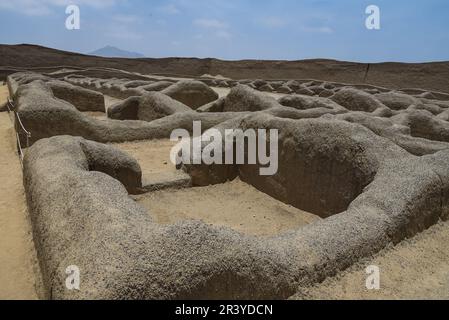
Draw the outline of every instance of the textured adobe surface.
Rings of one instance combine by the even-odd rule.
[[[99,142],[118,142],[162,138],[169,137],[171,132],[178,127],[191,131],[193,120],[202,121],[202,126],[206,129],[236,116],[236,114],[210,113],[182,112],[150,122],[140,121],[124,121],[112,120],[102,121],[82,113],[74,105],[54,97],[49,85],[40,79],[35,80],[35,74],[16,74],[8,78],[11,87],[18,87],[15,93],[15,103],[23,123],[27,129],[32,133],[31,144],[40,139],[57,135],[66,135],[79,136]],[[22,84],[14,79],[22,79],[27,84]]]
[[[40,141],[30,149],[25,162],[25,184],[47,288],[54,298],[285,298],[294,293],[298,287],[330,276],[365,256],[377,252],[391,241],[397,242],[426,228],[448,215],[448,203],[443,196],[449,189],[448,150],[422,158],[414,157],[387,140],[378,137],[363,127],[336,121],[316,120],[279,120],[266,115],[255,116],[246,121],[256,124],[259,120],[270,126],[283,124],[282,141],[290,152],[294,152],[288,145],[291,138],[298,139],[298,146],[306,145],[312,141],[324,143],[325,148],[332,148],[337,141],[327,140],[324,129],[335,130],[344,136],[336,139],[353,147],[356,155],[362,159],[360,167],[371,175],[369,187],[352,201],[346,211],[296,231],[269,239],[254,238],[240,234],[225,228],[214,228],[198,222],[186,222],[163,227],[154,223],[145,211],[131,200],[122,184],[106,175],[90,171],[89,158],[94,167],[98,159],[115,159],[101,164],[104,172],[110,172],[109,166],[129,167],[130,160],[120,156],[111,157],[103,155],[113,151],[95,144],[95,157],[85,156],[93,144],[77,138],[58,137]],[[64,289],[64,266],[77,264],[83,271],[83,290],[76,293]],[[238,170],[243,179],[277,197],[282,197],[284,189],[271,189],[273,181],[261,180],[248,168],[243,167]],[[287,174],[282,170],[272,180],[295,178],[295,172]]]
[[[149,122],[177,113],[190,112],[193,110],[185,105],[175,100],[164,94],[157,92],[150,92],[138,97],[130,97],[122,102],[110,107],[108,110],[108,117],[112,119],[123,120],[140,120]]]
[[[162,93],[192,108],[192,109],[196,109],[206,104],[218,99],[218,94],[205,84],[199,81],[181,81],[175,84],[174,84],[162,91]]]
[[[73,104],[55,98],[50,81],[42,74],[12,74],[8,79],[19,113],[35,144],[27,152],[24,165],[24,180],[37,248],[48,295],[55,299],[125,299],[254,298],[277,299],[288,298],[309,285],[323,280],[394,243],[412,236],[449,217],[449,98],[439,93],[416,90],[399,91],[363,85],[352,85],[315,81],[287,81],[245,80],[238,84],[229,80],[210,84],[232,87],[228,95],[205,104],[196,111],[175,102],[162,92],[147,94],[148,82],[63,75],[66,82],[100,92],[107,90],[132,97],[112,108],[109,116],[121,114],[119,118],[144,119],[139,115],[142,101],[150,97],[147,121],[111,120],[100,121],[83,114]],[[185,221],[167,225],[156,224],[151,212],[138,205],[128,194],[141,192],[141,169],[135,160],[112,147],[97,143],[168,138],[173,129],[184,128],[191,131],[193,120],[201,120],[203,129],[214,127],[224,133],[226,129],[279,129],[279,171],[273,176],[259,176],[260,165],[182,165],[182,169],[190,175],[194,186],[204,186],[226,182],[237,177],[275,199],[320,216],[323,220],[271,237],[256,237],[223,227],[214,227],[199,221]],[[65,267],[76,264],[82,270],[83,286],[80,292],[65,290]],[[259,90],[292,93],[277,99]]]

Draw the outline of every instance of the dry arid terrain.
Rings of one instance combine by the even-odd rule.
[[[226,61],[215,59],[178,58],[148,59],[129,59],[94,57],[32,45],[22,44],[24,45],[0,45],[0,74],[9,73],[10,67],[19,71],[23,69],[33,69],[44,72],[61,69],[62,66],[84,68],[98,67],[124,70],[146,74],[181,75],[189,77],[197,77],[203,75],[220,75],[234,79],[313,79],[349,83],[363,83],[388,87],[393,89],[400,88],[418,88],[449,92],[446,81],[449,76],[449,62],[440,62],[420,64],[392,63],[380,63],[372,64],[320,59],[295,61],[276,61],[256,60]]]
[[[137,201],[150,210],[157,212],[156,221],[163,224],[172,224],[184,220],[199,220],[218,226],[226,226],[244,233],[259,236],[272,236],[310,223],[319,219],[317,216],[287,205],[268,196],[254,188],[238,180],[229,183],[211,186],[171,191],[158,191],[145,196],[137,197]]]
[[[36,276],[39,272],[35,252],[22,182],[22,173],[19,160],[16,153],[15,133],[7,112],[1,112],[0,117],[0,174],[2,182],[0,186],[0,267],[0,299],[37,299],[36,286],[39,281]],[[0,90],[0,104],[5,103],[8,96],[7,85],[1,85]]]
[[[449,299],[449,251],[446,244],[449,240],[449,224],[445,222],[437,225],[411,239],[405,241],[394,247],[387,248],[373,258],[356,265],[336,277],[327,279],[323,283],[309,289],[304,292],[293,297],[293,299],[366,299],[370,300],[375,299],[426,299],[445,300]],[[366,268],[374,264],[381,269],[381,290],[366,290],[365,282],[367,277]]]
[[[110,59],[88,56],[29,45],[0,46],[0,69],[6,83],[0,87],[0,191],[0,299],[415,299],[449,299],[449,158],[449,63],[407,64],[363,64],[325,60],[289,61],[223,61],[212,59]],[[258,151],[277,142],[271,154],[277,170],[269,175],[260,174],[268,165],[258,157],[253,163],[197,163],[193,160],[211,147],[203,142],[198,148],[172,149],[183,145],[171,137],[178,129],[188,135],[182,142],[195,144],[196,139],[214,136],[213,141],[223,143],[212,154],[223,158],[227,152],[242,149],[248,159],[256,142]],[[368,290],[366,284],[368,265],[380,268],[380,290]],[[79,291],[66,286],[68,266],[78,266],[82,277]],[[246,139],[231,139],[231,148],[226,148],[227,129],[249,133]],[[262,138],[265,128],[277,131],[277,137]],[[12,113],[3,106],[8,96],[13,97]],[[201,123],[204,135],[195,136],[195,123]],[[24,160],[18,156],[17,141],[23,146]],[[169,159],[171,154],[178,156],[176,165]]]

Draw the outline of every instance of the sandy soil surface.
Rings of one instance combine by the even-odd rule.
[[[119,102],[123,101],[123,100],[106,95],[104,95],[105,102],[105,106],[106,110],[104,111],[107,111],[109,107]]]
[[[124,100],[119,99],[106,95],[104,95],[105,103],[105,112],[90,112],[92,111],[83,112],[83,113],[95,118],[99,120],[106,120],[108,119],[107,115],[106,111],[107,113],[108,108],[116,103],[123,101]]]
[[[384,250],[372,259],[359,264],[342,273],[337,277],[328,279],[323,283],[302,294],[299,294],[293,298],[320,299],[445,299],[449,299],[449,221],[434,226],[413,238],[402,242],[395,247]],[[380,290],[367,290],[365,284],[367,276],[365,269],[371,265],[377,265],[380,269]]]
[[[0,190],[0,299],[38,299],[37,289],[39,282],[39,270],[34,247],[22,181],[22,173],[20,163],[16,154],[13,128],[7,112],[2,112],[0,116],[0,175],[1,179]],[[0,103],[4,102],[7,96],[4,87],[0,87]]]
[[[214,87],[210,87],[219,95],[220,98],[223,97],[227,96],[229,94],[230,90],[229,88]]]
[[[94,118],[98,119],[99,120],[106,120],[108,119],[106,114],[102,112],[98,112],[86,111],[87,112],[82,112],[82,113]]]
[[[228,95],[231,89],[227,88],[217,87],[211,87],[217,94],[218,92],[219,98],[224,97]],[[287,95],[287,94],[278,93],[270,92],[261,92],[276,99],[282,98],[283,97]]]
[[[168,139],[164,139],[160,140],[152,140],[132,142],[113,144],[112,145],[134,157],[140,164],[142,171],[144,184],[148,181],[158,181],[175,180],[185,175],[182,171],[177,170],[170,160],[170,152],[173,146],[175,146],[177,142],[173,142]]]
[[[274,199],[238,179],[232,182],[218,185],[177,190],[156,191],[136,198],[138,202],[149,210],[158,223],[165,224],[171,224],[183,220],[201,220],[207,223],[219,226],[225,226],[247,234],[259,236],[269,236],[276,235],[288,230],[294,229],[320,219],[319,217],[292,207]]]
[[[0,82],[0,105],[6,102],[9,95],[8,88],[3,82]]]

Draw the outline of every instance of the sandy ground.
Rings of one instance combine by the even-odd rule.
[[[0,82],[0,104],[2,104],[6,102],[9,95],[8,88],[3,82]]]
[[[105,113],[101,112],[84,111],[86,112],[82,112],[82,113],[94,118],[98,119],[99,120],[107,120],[107,115]]]
[[[384,250],[372,259],[359,264],[342,273],[337,277],[328,279],[323,283],[309,290],[302,295],[295,296],[295,298],[318,299],[443,299],[449,299],[449,221],[434,226],[413,238],[402,242],[395,247]],[[377,265],[380,269],[380,290],[367,290],[365,284],[367,276],[365,269],[371,265]]]
[[[315,215],[309,214],[278,201],[242,182],[237,180],[226,184],[201,188],[192,188],[180,190],[170,190],[153,192],[136,198],[140,203],[149,209],[159,223],[168,224],[187,219],[197,219],[213,224],[230,227],[240,231],[255,235],[272,235],[301,226],[318,219]],[[174,180],[185,174],[181,171],[177,170],[170,160],[170,150],[176,143],[167,139],[159,140],[132,142],[116,144],[111,144],[134,157],[139,163],[142,169],[144,183],[148,181]]]
[[[231,89],[230,88],[212,87],[211,87],[217,94],[218,92],[219,98],[224,97],[228,95]],[[276,99],[276,100],[283,97],[287,95],[287,94],[278,93],[270,92],[261,92],[263,93]]]
[[[229,94],[230,90],[229,88],[214,87],[210,87],[219,95],[220,98],[223,97],[227,96]]]
[[[92,111],[83,112],[83,113],[95,118],[96,118],[99,120],[107,120],[107,113],[106,113],[109,107],[116,103],[123,101],[123,100],[118,99],[107,95],[104,95],[105,103],[105,112],[90,112]]]
[[[168,139],[163,139],[161,140],[151,140],[132,142],[113,144],[112,145],[134,157],[140,164],[142,171],[144,184],[150,181],[161,181],[174,180],[186,175],[181,171],[177,170],[170,160],[170,152],[172,148],[177,142],[173,142]]]
[[[218,226],[226,226],[243,233],[259,236],[269,236],[276,235],[288,230],[294,229],[320,219],[319,217],[292,207],[274,199],[238,179],[232,182],[211,186],[176,190],[156,191],[136,198],[138,202],[149,210],[158,223],[165,224],[171,224],[183,220],[199,220]]]
[[[22,173],[15,147],[14,133],[12,125],[9,118],[8,113],[4,112],[0,114],[0,176],[1,180],[0,189],[0,299],[37,299],[38,276],[39,272],[27,210],[26,203],[22,181]],[[5,87],[0,87],[0,103],[4,102],[7,96],[7,89],[5,92]]]
[[[106,95],[104,95],[105,102],[105,106],[106,110],[104,111],[107,111],[110,106],[119,102],[123,101],[123,100]]]

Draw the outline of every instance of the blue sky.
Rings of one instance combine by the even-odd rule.
[[[449,60],[449,0],[369,0],[168,0],[0,0],[0,43],[14,44],[19,43],[32,43],[76,52],[87,53],[107,45],[112,45],[126,50],[139,52],[151,57],[181,56],[186,57],[213,57],[225,59],[284,59],[331,58],[340,60],[369,62],[390,61],[416,62]],[[81,29],[70,31],[65,28],[66,6],[72,3],[79,5],[81,13]],[[381,9],[381,30],[368,30],[365,26],[365,8],[373,3]]]

